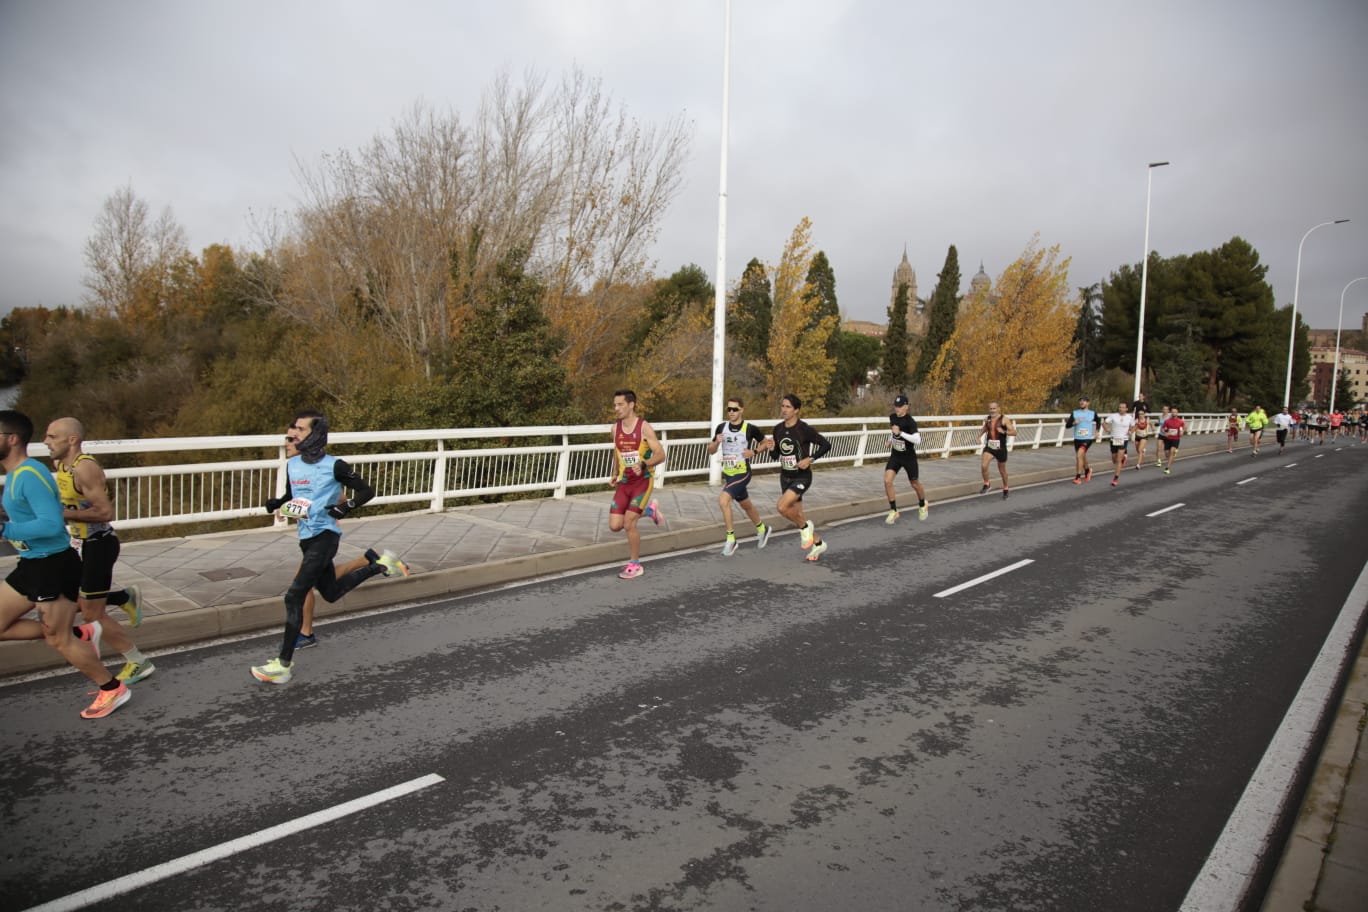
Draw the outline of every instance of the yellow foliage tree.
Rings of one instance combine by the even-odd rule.
[[[813,255],[811,243],[811,221],[805,216],[795,228],[785,248],[774,277],[772,318],[768,350],[767,391],[772,402],[789,393],[797,394],[804,400],[804,409],[811,414],[825,407],[825,394],[835,367],[835,360],[826,353],[828,339],[836,331],[839,318],[833,314],[818,318],[817,311],[820,296],[807,280]]]
[[[627,387],[638,392],[642,412],[661,417],[706,414],[710,397],[712,332],[711,313],[706,304],[696,303],[685,306],[676,319],[651,331],[639,355],[627,372]]]
[[[990,401],[998,401],[1005,411],[1035,411],[1044,405],[1050,392],[1072,368],[1075,352],[1073,333],[1078,311],[1068,279],[1069,258],[1059,259],[1059,245],[1041,250],[1037,234],[1020,257],[1007,268],[991,288],[968,299],[959,314],[955,331],[936,358],[928,378],[928,387],[940,391],[950,411],[959,414],[982,411]]]

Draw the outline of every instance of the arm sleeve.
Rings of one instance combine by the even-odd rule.
[[[748,425],[747,434],[747,440],[750,445],[749,448],[754,449],[764,442],[764,436],[763,431],[756,427]]]
[[[374,490],[366,479],[359,475],[348,463],[341,459],[337,459],[334,465],[334,478],[345,487],[354,493],[346,502],[348,509],[355,509],[369,502],[375,495]]]
[[[828,453],[832,448],[832,444],[819,432],[812,430],[812,448],[808,458],[814,461]]]
[[[1075,419],[1073,413],[1070,413],[1065,422],[1065,428],[1072,428],[1075,423]]]
[[[36,515],[34,519],[22,521],[9,520],[2,528],[6,538],[24,541],[64,534],[66,530],[62,504],[55,494],[55,483],[52,489],[52,496],[39,496],[30,498],[29,494],[34,493],[33,485],[43,486],[43,482],[31,472],[26,471],[11,477],[10,483],[15,485],[14,496],[25,501]]]

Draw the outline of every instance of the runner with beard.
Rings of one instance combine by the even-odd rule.
[[[806,518],[802,502],[803,497],[810,489],[812,482],[811,466],[814,461],[830,451],[831,445],[826,438],[800,418],[802,403],[797,395],[790,393],[782,397],[780,409],[781,421],[775,426],[772,436],[761,444],[762,451],[775,450],[779,461],[781,494],[777,506],[778,512],[800,529],[800,548],[809,551],[805,560],[816,562],[827,549],[827,543],[816,533],[813,523]]]

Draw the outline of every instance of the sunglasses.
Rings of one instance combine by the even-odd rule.
[[[738,407],[732,407],[728,406],[726,409],[727,412],[740,412],[742,408]]]

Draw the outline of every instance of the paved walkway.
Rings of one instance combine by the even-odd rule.
[[[371,580],[334,605],[318,600],[317,618],[489,587],[510,581],[594,566],[616,567],[626,561],[626,540],[607,529],[607,487],[567,497],[464,507],[437,514],[365,517],[347,521],[339,561],[359,556],[366,547],[388,548],[403,556],[414,572],[410,578]],[[115,582],[140,586],[146,612],[136,640],[144,650],[153,650],[226,635],[280,627],[283,616],[282,596],[299,564],[297,533],[289,527],[124,543]],[[1264,909],[1268,912],[1364,912],[1368,905],[1368,763],[1353,766],[1365,753],[1359,723],[1368,711],[1368,653],[1360,660],[1278,874]],[[717,491],[701,483],[674,482],[657,489],[666,520],[664,526],[643,525],[643,556],[722,543]],[[817,524],[862,516],[880,516],[888,509],[882,488],[882,459],[861,467],[822,467],[804,507]],[[937,502],[977,493],[981,484],[977,457],[922,460],[921,475],[934,514]],[[1012,487],[1073,477],[1072,448],[1014,449],[1009,460]],[[40,643],[0,643],[0,676],[54,667],[56,655]],[[776,481],[773,472],[761,474],[752,490],[765,520],[775,519]],[[1224,448],[1223,437],[1209,435],[1185,439],[1180,462]],[[902,476],[896,487],[905,522],[916,522],[916,500]],[[1104,445],[1094,449],[1095,485],[1108,483],[1109,463]],[[993,490],[987,497],[1001,497],[996,466],[992,467]],[[0,559],[0,573],[8,574],[15,557]],[[749,521],[737,510],[738,530],[744,534]]]

